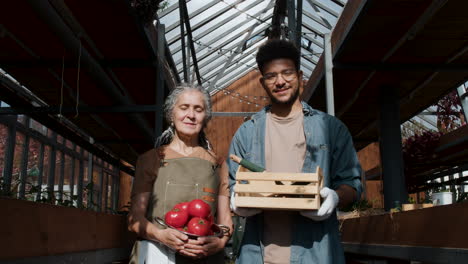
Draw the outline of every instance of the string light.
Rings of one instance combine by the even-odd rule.
[[[239,103],[245,103],[248,105],[255,105],[256,109],[257,108],[261,105],[257,100],[263,101],[267,101],[269,98],[266,96],[265,96],[243,95],[238,92],[234,92],[226,88],[224,89],[219,89],[222,90],[224,95],[229,96],[229,99],[239,100]],[[253,101],[247,99],[249,98],[253,98]]]
[[[234,52],[234,54],[241,55],[243,52],[244,51],[238,52],[228,49],[219,48],[215,48],[203,43],[200,41],[194,41],[194,43],[198,44],[198,45],[206,47],[209,50],[213,50],[220,55],[221,55],[227,58],[229,58],[231,57],[225,54],[229,53],[231,56]],[[238,65],[239,63],[249,69],[255,69],[257,68],[253,65],[250,65],[246,63],[239,61],[243,58],[239,59],[238,59],[234,62]]]
[[[254,16],[249,14],[244,11],[237,8],[237,5],[233,5],[228,3],[223,0],[220,1],[222,2],[234,9],[241,13],[245,14],[248,17],[252,19],[254,19],[263,24],[270,25],[271,27],[271,24],[266,22],[266,20],[264,21]],[[263,11],[262,14],[264,13]]]

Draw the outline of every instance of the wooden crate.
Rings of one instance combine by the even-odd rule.
[[[266,209],[291,210],[301,210],[308,209],[317,210],[320,206],[320,197],[319,192],[323,185],[323,177],[322,170],[318,167],[315,173],[283,173],[261,172],[252,172],[240,165],[236,173],[235,201],[237,207],[259,208]]]

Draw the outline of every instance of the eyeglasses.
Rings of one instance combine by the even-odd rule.
[[[284,70],[280,73],[273,72],[271,73],[267,73],[264,75],[263,76],[263,80],[264,80],[266,84],[270,85],[276,82],[278,78],[279,75],[281,75],[284,80],[288,82],[292,81],[293,80],[297,77],[296,72],[297,71],[290,69],[286,69],[288,70]]]

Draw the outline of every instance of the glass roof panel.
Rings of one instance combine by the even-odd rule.
[[[225,88],[231,83],[250,71],[256,69],[255,55],[258,47],[267,40],[267,34],[272,28],[275,0],[264,1],[260,0],[223,0],[219,1],[193,0],[186,1],[195,52],[200,74],[203,81],[202,85],[207,89],[217,91]],[[303,70],[305,79],[309,78],[323,51],[323,35],[329,32],[336,23],[341,12],[347,1],[343,0],[303,0],[301,43],[301,69]],[[180,27],[179,0],[167,0],[168,8],[159,12],[159,19],[161,23],[165,24],[167,41],[179,75],[183,76],[182,49],[181,37],[185,38],[185,50],[187,54],[188,47],[187,30],[184,26],[184,35],[181,36]],[[279,15],[283,30],[287,30],[288,17]],[[190,71],[193,75],[194,68],[192,57],[190,57]]]

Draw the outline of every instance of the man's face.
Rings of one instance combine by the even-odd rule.
[[[302,83],[302,72],[297,70],[293,61],[289,59],[275,59],[265,65],[263,69],[263,75],[260,81],[270,98],[273,104],[280,105],[293,105],[298,99],[300,90]]]

